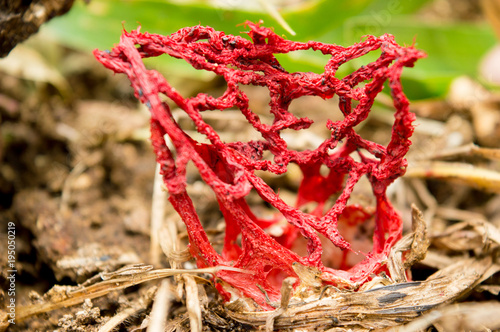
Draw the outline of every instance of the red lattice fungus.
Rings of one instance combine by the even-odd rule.
[[[273,277],[297,276],[292,264],[296,262],[318,270],[323,283],[356,288],[369,279],[371,274],[380,272],[391,248],[402,235],[402,220],[386,197],[386,188],[398,177],[404,174],[407,163],[404,157],[408,150],[413,129],[414,114],[409,111],[409,103],[402,90],[400,78],[403,67],[411,67],[416,60],[425,56],[420,50],[397,45],[390,34],[380,37],[366,36],[362,42],[349,47],[312,42],[303,43],[286,40],[267,28],[247,22],[249,40],[239,36],[226,35],[209,27],[196,26],[184,28],[167,37],[138,31],[124,32],[118,45],[110,51],[93,51],[96,58],[106,67],[117,73],[126,73],[137,96],[151,110],[151,138],[170,201],[186,225],[190,242],[190,249],[199,267],[228,266],[244,269],[246,273],[222,270],[216,275],[218,289],[227,301],[233,293],[252,298],[265,309],[270,309],[265,293],[272,302],[280,299],[279,285]],[[325,125],[331,132],[330,137],[313,150],[291,151],[280,134],[284,129],[303,130],[313,124],[309,118],[298,118],[288,111],[289,103],[302,96],[317,96],[328,99],[338,95],[340,111],[345,115],[342,121],[328,121]],[[217,98],[201,93],[191,98],[185,98],[156,71],[145,69],[142,58],[163,55],[183,59],[197,69],[210,71],[224,78],[228,85],[223,95]],[[350,245],[337,231],[337,222],[344,211],[344,218],[355,218],[357,222],[373,217],[375,221],[372,251],[364,260],[347,270],[337,270],[324,266],[321,259],[323,249],[319,233],[343,250],[350,250]],[[224,246],[220,255],[211,245],[186,189],[186,167],[189,161],[195,165],[202,179],[214,192],[226,223]],[[354,127],[367,118],[375,98],[386,82],[391,90],[395,112],[391,141],[385,146],[364,139],[355,132]],[[203,120],[201,113],[210,110],[224,111],[231,108],[240,110],[250,125],[259,132],[262,139],[243,142],[225,143],[210,125]],[[303,173],[296,206],[287,205],[275,191],[256,175],[256,170],[279,174],[285,173],[290,162],[298,165]],[[310,49],[330,56],[322,74],[307,72],[288,73],[273,55]],[[288,223],[279,239],[265,232],[278,219],[266,220],[254,216],[245,198],[253,188],[265,202],[275,208]],[[273,124],[265,124],[249,107],[249,100],[239,85],[251,85],[267,87],[270,97],[269,110],[274,119]],[[368,214],[361,206],[346,206],[354,186],[364,174],[370,181],[376,201],[375,215]],[[208,143],[198,142],[184,132],[174,118],[168,105],[160,98],[160,94],[166,96],[188,115],[198,132],[205,135]],[[339,66],[375,50],[381,50],[379,58],[342,79],[334,77]],[[301,234],[307,241],[307,255],[303,258],[290,249],[294,239]],[[318,207],[310,214],[298,209],[308,202],[316,202]],[[324,207],[327,201],[334,193],[339,195],[332,207]],[[165,143],[164,135],[169,137],[175,150],[174,154]],[[319,172],[323,164],[330,170],[326,176]],[[273,161],[262,158],[264,151],[273,155]],[[241,246],[237,241],[241,234]]]

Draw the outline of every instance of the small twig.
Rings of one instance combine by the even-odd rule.
[[[291,297],[293,293],[293,286],[297,281],[297,279],[293,277],[288,277],[283,280],[281,290],[281,296],[280,307],[283,308],[287,308],[289,304]]]
[[[256,284],[257,288],[264,294],[266,303],[271,306],[275,308],[277,307],[277,305],[271,301],[266,290],[259,284]]]
[[[421,212],[413,203],[412,208],[412,233],[405,236],[392,248],[387,265],[392,279],[396,282],[407,282],[405,271],[417,262],[424,259],[430,243],[427,234],[426,225]],[[405,261],[403,263],[403,253],[409,250],[405,257]]]
[[[338,293],[339,289],[338,288],[332,285],[326,285],[326,286],[322,288],[319,296],[318,301],[322,299],[328,289],[333,289],[337,291]]]
[[[293,294],[293,284],[297,282],[297,279],[292,277],[288,277],[283,280],[281,290],[281,296],[280,307],[273,312],[267,317],[266,322],[266,332],[272,332],[274,328],[274,320],[281,315],[287,310],[290,300]],[[267,293],[266,296],[267,298]]]

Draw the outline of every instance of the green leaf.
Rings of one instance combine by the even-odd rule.
[[[164,1],[145,0],[141,1],[137,0],[124,1],[120,0],[93,0],[87,5],[77,1],[68,14],[54,19],[43,28],[60,40],[68,44],[81,49],[106,48],[117,42],[121,33],[122,23],[127,30],[136,29],[138,25],[142,25],[144,31],[166,35],[170,34],[185,26],[207,25],[230,34],[238,34],[246,29],[240,25],[248,20],[255,22],[263,20],[267,26],[273,26],[278,34],[286,34],[285,30],[281,27],[265,12],[246,11],[235,8],[230,10],[197,2],[175,3]],[[325,1],[310,1],[290,11],[285,12],[283,16],[297,33],[295,40],[306,41],[315,36],[321,35],[332,29],[342,26],[347,19],[362,12],[369,0],[355,0],[347,2]]]
[[[228,10],[220,7],[215,7],[198,2],[174,3],[150,0],[143,1],[133,0],[129,1],[117,0],[93,0],[87,5],[80,1],[76,3],[68,14],[54,19],[42,28],[45,33],[50,34],[63,43],[69,46],[86,51],[94,49],[108,49],[118,42],[122,31],[122,26],[128,30],[135,29],[142,24],[142,31],[167,35],[187,26],[202,25],[207,25],[230,34],[237,35],[246,30],[241,24],[248,20],[255,22],[263,19],[267,26],[273,26],[277,33],[286,35],[285,30],[278,25],[267,13],[246,11],[235,9]],[[310,1],[283,14],[285,18],[297,32],[296,40],[307,41],[332,29],[342,26],[349,17],[361,13],[370,0],[357,0],[346,2],[324,0],[322,1]],[[149,65],[161,68],[175,74],[202,78],[212,77],[205,73],[196,71],[184,62],[166,57],[162,57],[158,59],[147,60]],[[318,63],[312,63],[309,67],[318,69]]]
[[[424,97],[430,97],[441,96],[445,94],[451,81],[456,77],[461,75],[478,76],[478,67],[482,57],[496,44],[496,38],[490,27],[486,24],[460,23],[451,23],[445,24],[424,22],[411,17],[402,16],[392,19],[390,24],[383,28],[385,33],[393,34],[399,44],[411,45],[415,42],[415,47],[427,52],[427,58],[419,60],[415,67],[405,72],[404,77],[420,83],[420,88],[409,91],[409,95]],[[357,22],[352,21],[348,23],[349,28],[344,40],[348,44],[359,40],[359,32],[370,30],[370,23],[358,17]]]
[[[467,23],[455,23],[443,24],[424,21],[412,14],[428,1],[368,0],[336,1],[326,0],[308,1],[289,9],[284,9],[281,13],[284,18],[298,34],[292,38],[266,12],[248,11],[235,8],[227,9],[211,6],[204,2],[173,2],[154,0],[92,0],[88,5],[77,1],[69,14],[54,19],[41,29],[64,44],[87,51],[97,48],[108,49],[118,42],[122,31],[122,26],[129,31],[142,24],[142,31],[167,35],[183,27],[197,25],[207,25],[230,34],[239,34],[246,29],[240,24],[246,21],[264,21],[266,26],[273,26],[276,32],[296,41],[315,40],[347,46],[359,41],[363,35],[390,33],[395,35],[397,43],[410,45],[415,42],[416,47],[427,52],[428,58],[419,60],[415,68],[405,70],[404,81],[412,88],[406,90],[411,98],[439,97],[445,94],[452,79],[460,75],[476,76],[479,60],[497,42],[489,26]],[[328,58],[315,51],[303,51],[277,57],[288,71],[305,71],[322,72]],[[183,61],[166,57],[147,60],[147,64],[175,75],[205,79],[212,77],[209,73],[195,70]],[[375,59],[376,53],[357,61],[343,65],[337,76],[342,76],[363,64]]]

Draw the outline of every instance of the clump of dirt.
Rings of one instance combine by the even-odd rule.
[[[0,57],[4,57],[19,43],[25,40],[32,34],[37,32],[40,26],[47,21],[57,16],[66,13],[72,6],[75,0],[66,0],[62,1],[56,0],[17,1],[2,2],[0,5]]]

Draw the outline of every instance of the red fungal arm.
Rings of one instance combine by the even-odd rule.
[[[367,280],[370,274],[379,272],[391,248],[401,235],[402,220],[386,197],[386,187],[405,172],[406,164],[404,157],[411,143],[409,139],[413,131],[414,114],[410,113],[408,101],[402,90],[400,78],[403,67],[411,67],[417,59],[425,56],[420,50],[397,45],[390,34],[381,37],[367,36],[364,41],[349,47],[312,42],[303,43],[285,40],[267,28],[248,22],[250,41],[240,36],[226,35],[209,27],[198,26],[185,28],[169,36],[142,33],[138,30],[123,33],[120,43],[110,51],[94,51],[96,58],[110,70],[128,75],[137,98],[151,110],[151,138],[170,201],[186,225],[190,242],[190,249],[199,266],[233,266],[249,272],[220,271],[217,275],[217,288],[228,301],[231,292],[252,298],[265,309],[272,308],[266,303],[264,289],[271,301],[279,301],[280,280],[288,276],[297,276],[291,265],[295,262],[319,269],[324,282],[355,288]],[[345,271],[322,266],[322,245],[318,234],[322,234],[339,248],[349,250],[350,246],[336,228],[355,184],[364,175],[369,178],[376,200],[375,227],[372,252],[361,262]],[[314,150],[291,151],[280,134],[283,129],[303,130],[313,123],[309,118],[298,118],[287,110],[292,100],[307,95],[328,99],[338,95],[339,107],[345,118],[341,121],[325,123],[332,135]],[[227,89],[218,99],[202,93],[188,99],[177,92],[157,71],[145,69],[142,59],[164,54],[183,59],[197,69],[210,71],[225,78]],[[214,192],[227,225],[223,251],[219,254],[210,243],[186,189],[186,166],[189,161],[195,165],[202,179]],[[383,146],[364,139],[355,132],[354,127],[367,118],[376,95],[383,89],[385,81],[389,84],[394,102],[395,117],[390,144]],[[260,133],[262,139],[256,141],[225,143],[209,124],[203,120],[202,112],[238,108],[253,128]],[[287,205],[254,171],[261,170],[276,174],[285,173],[290,162],[297,164],[303,173],[296,206]],[[273,55],[311,48],[331,57],[322,74],[298,72],[288,73]],[[253,214],[245,198],[253,188],[265,202],[274,207],[288,223],[280,237],[276,239],[264,230],[280,219],[262,220]],[[271,101],[268,109],[275,120],[270,125],[261,122],[259,116],[250,109],[248,98],[239,85],[256,85],[268,88]],[[204,144],[196,141],[180,128],[167,104],[160,99],[160,95],[166,96],[188,115],[199,133],[204,134],[210,143]],[[378,49],[382,52],[378,59],[343,78],[336,78],[336,71],[343,64]],[[298,235],[307,239],[307,255],[303,258],[289,249]],[[371,216],[356,206],[348,215],[367,219]],[[298,209],[309,202],[315,202],[319,205],[311,214]],[[341,193],[333,206],[325,207],[328,198],[337,193]],[[169,136],[175,151],[170,151],[164,140],[165,135]],[[330,170],[327,176],[319,174],[322,164]],[[273,155],[273,160],[264,160],[263,154],[267,150]],[[359,162],[351,154],[360,154]],[[241,245],[237,240],[241,233]]]

